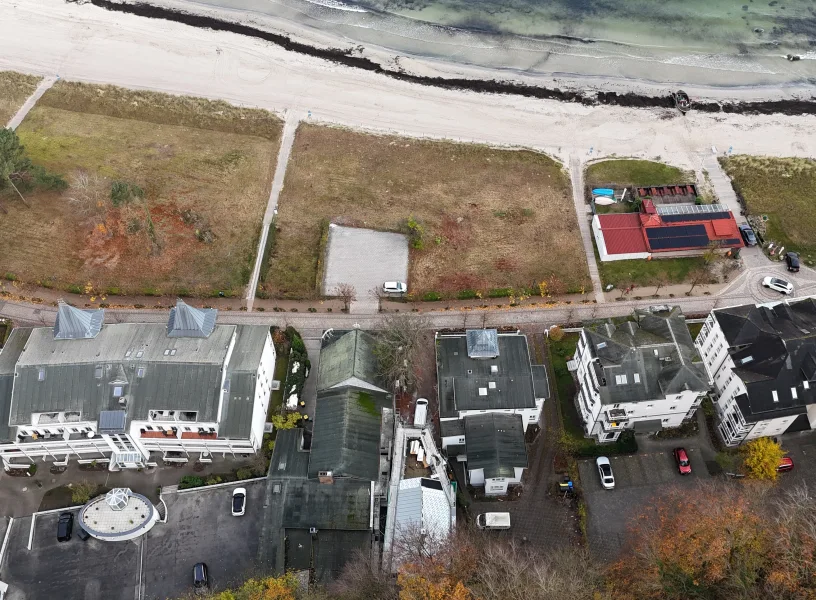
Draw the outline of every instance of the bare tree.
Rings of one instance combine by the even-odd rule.
[[[692,270],[689,275],[692,282],[690,290],[685,294],[690,297],[694,289],[701,281],[709,275],[708,269],[703,267],[699,267]]]
[[[403,388],[412,388],[420,381],[413,366],[418,360],[418,354],[421,348],[421,340],[424,331],[431,328],[431,324],[427,317],[417,315],[393,314],[382,318],[382,328],[376,334],[377,340],[374,351],[378,361],[379,374],[389,385],[393,383]]]
[[[377,304],[378,312],[382,312],[382,302],[387,296],[381,286],[376,286],[369,290],[369,295],[376,300]]]
[[[666,272],[660,270],[655,277],[655,280],[657,284],[654,294],[654,297],[657,297],[659,291],[662,287],[668,283],[669,278]]]
[[[397,600],[398,594],[396,586],[389,573],[376,570],[369,555],[357,549],[346,563],[341,574],[328,589],[332,597],[344,600]]]
[[[340,283],[333,289],[333,295],[341,299],[344,305],[343,310],[347,312],[349,310],[350,304],[357,299],[355,286],[347,283]]]

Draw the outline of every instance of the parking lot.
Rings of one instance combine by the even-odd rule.
[[[615,480],[615,487],[612,491],[603,489],[594,459],[580,460],[579,467],[581,482],[588,511],[587,532],[590,548],[595,556],[605,561],[615,561],[624,545],[631,520],[649,510],[666,491],[676,486],[690,487],[700,480],[709,477],[700,448],[685,441],[676,445],[686,447],[692,467],[691,475],[680,475],[670,445],[634,455],[609,456]]]
[[[211,583],[214,588],[223,589],[254,574],[268,554],[260,551],[265,519],[266,481],[243,483],[247,491],[246,515],[234,518],[231,514],[231,493],[237,485],[165,495],[168,511],[168,523],[159,523],[145,536],[132,542],[104,542],[91,538],[84,542],[76,536],[78,524],[74,522],[74,535],[70,541],[62,543],[56,541],[57,520],[61,511],[37,515],[32,535],[31,517],[13,519],[7,547],[0,570],[0,579],[9,584],[8,600],[31,600],[53,597],[57,589],[60,600],[161,600],[178,597],[191,590],[193,564],[204,561],[209,569]],[[27,549],[31,534],[31,550]]]

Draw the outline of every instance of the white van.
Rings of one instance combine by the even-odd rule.
[[[510,513],[504,512],[493,512],[491,513],[484,513],[477,516],[476,522],[479,529],[496,530],[505,530],[510,529],[511,524]]]
[[[427,418],[427,412],[428,400],[423,398],[419,398],[416,402],[414,417],[414,426],[420,428],[424,428],[426,424]]]

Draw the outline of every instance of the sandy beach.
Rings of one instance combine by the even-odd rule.
[[[611,155],[659,158],[686,168],[700,169],[702,158],[713,151],[788,156],[813,156],[816,152],[816,116],[708,114],[693,111],[684,117],[674,110],[593,106],[505,95],[483,94],[417,85],[289,51],[251,37],[201,29],[167,21],[111,12],[91,5],[79,5],[58,0],[16,0],[0,7],[0,16],[6,35],[0,38],[0,68],[60,76],[68,79],[224,99],[236,103],[296,114],[300,118],[375,131],[531,148],[544,151],[566,162],[572,156],[584,161]]]

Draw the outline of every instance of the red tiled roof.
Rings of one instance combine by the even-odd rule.
[[[624,254],[649,252],[641,225],[639,213],[625,213],[623,214],[612,214],[598,215],[600,227],[608,254]]]

